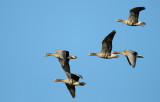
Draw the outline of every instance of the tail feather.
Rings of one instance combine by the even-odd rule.
[[[87,83],[82,82],[79,83],[80,86],[83,86]]]
[[[143,56],[139,55],[137,55],[137,58],[145,58]]]
[[[146,23],[144,22],[141,23],[144,25],[146,25]]]

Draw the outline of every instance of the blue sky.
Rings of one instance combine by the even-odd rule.
[[[72,102],[95,102],[99,101],[104,102],[160,102],[160,73],[159,65],[160,49],[159,20],[160,16],[159,12],[160,8],[158,0],[154,0],[150,1],[146,0],[73,0],[1,0],[0,3],[0,49],[0,81],[1,79],[0,90],[0,102],[65,102],[63,101]],[[64,83],[58,83],[51,81],[57,78],[63,79],[67,77],[63,71],[57,59],[53,57],[43,57],[44,54],[48,52],[55,52],[57,49],[62,49],[70,51],[70,54],[78,57],[78,59],[70,61],[71,72],[79,74],[83,76],[84,80],[79,80],[86,83],[85,87],[77,86],[76,89],[76,98],[73,100]],[[140,55],[144,56],[144,59],[138,59],[134,69],[129,65],[125,57],[121,56],[117,59],[103,59],[93,56],[88,56],[89,53],[94,52],[99,52],[101,49],[101,43],[105,36],[109,34],[112,30],[116,30],[117,32],[113,40],[113,51],[121,51],[127,49],[131,49],[137,51]],[[141,6],[145,6],[146,10],[140,12],[139,20],[147,23],[144,27],[131,27],[119,22],[114,21],[118,19],[127,19],[129,15],[129,10],[134,7],[138,7]]]

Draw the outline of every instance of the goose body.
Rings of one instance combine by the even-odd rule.
[[[146,9],[144,8],[146,7],[136,7],[130,10],[130,14],[129,18],[125,20],[121,20],[121,19],[116,20],[116,22],[122,22],[130,26],[137,26],[144,25],[147,23],[139,21],[138,20],[139,16],[139,12]]]
[[[111,53],[112,47],[112,41],[114,36],[116,32],[114,29],[110,34],[106,36],[102,42],[102,48],[101,52],[97,53],[90,53],[89,56],[97,56],[101,58],[107,59],[116,58],[119,56]]]
[[[108,53],[103,53],[99,52],[101,53],[90,53],[89,56],[97,56],[101,58],[108,59],[117,58],[118,56],[119,55]]]
[[[54,56],[54,57],[63,59],[65,55],[66,56],[67,56],[67,59],[77,59],[77,57],[75,56],[70,55],[69,56],[69,51],[58,49],[56,49],[56,53],[47,53],[43,56]],[[67,54],[68,54],[68,55],[67,55]]]
[[[53,56],[57,58],[58,58],[59,61],[64,71],[70,73],[70,68],[69,63],[70,59],[75,59],[78,57],[69,55],[69,51],[58,49],[56,49],[56,53],[47,53],[43,56]]]
[[[121,54],[125,56],[126,56],[127,59],[130,65],[134,68],[136,64],[136,58],[145,58],[143,56],[139,55],[138,54],[136,51],[133,51],[129,49],[119,52],[117,52],[115,51],[111,53],[116,54]]]
[[[79,82],[71,78],[68,78],[64,79],[56,79],[53,81],[60,82],[64,82],[65,84],[77,86],[79,85],[80,86],[84,86],[86,84],[83,82]]]
[[[82,78],[83,80],[82,76],[77,74],[65,72],[70,75],[68,75],[68,78],[64,79],[55,79],[54,81],[58,82],[62,82],[65,83],[69,91],[73,98],[75,98],[75,86],[83,86],[87,83],[81,82],[79,82],[79,78]]]

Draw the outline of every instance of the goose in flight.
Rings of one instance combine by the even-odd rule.
[[[130,65],[134,68],[136,64],[136,58],[145,58],[143,56],[139,55],[138,54],[138,53],[129,49],[119,52],[117,52],[115,51],[111,53],[116,54],[121,54],[125,56],[126,56],[127,59]]]
[[[77,74],[71,73],[66,72],[66,73],[68,77],[69,78],[63,79],[56,79],[52,81],[59,82],[64,82],[66,85],[69,91],[73,98],[75,98],[75,93],[76,89],[75,91],[75,86],[83,86],[87,83],[81,82],[79,82],[79,78],[82,78],[83,80],[82,76]]]
[[[70,68],[65,68],[67,67],[66,66],[68,67],[69,66],[69,60],[72,59],[78,59],[76,58],[78,57],[69,55],[69,51],[58,49],[56,49],[56,53],[47,53],[43,56],[53,56],[57,58],[58,58],[59,61],[64,71],[66,72],[66,69],[68,73],[70,73]],[[68,64],[68,65],[67,65],[67,64]]]
[[[125,20],[121,20],[121,19],[116,20],[116,22],[122,22],[130,26],[137,26],[142,25],[142,26],[146,24],[145,22],[138,21],[139,16],[139,12],[142,10],[145,10],[145,7],[136,7],[132,9],[131,8],[129,18]]]
[[[50,55],[55,57],[58,58],[59,61],[62,67],[68,78],[64,79],[56,79],[53,81],[58,82],[64,82],[66,85],[69,91],[73,98],[75,98],[75,86],[83,86],[86,84],[83,82],[79,82],[79,78],[82,78],[83,80],[82,76],[77,74],[71,73],[70,72],[69,60],[71,59],[75,59],[78,57],[69,55],[69,51],[57,49],[56,51],[58,52],[54,53],[48,53],[44,56],[49,56],[47,55],[51,56]]]
[[[97,56],[101,58],[109,59],[114,58],[118,58],[119,56],[112,53],[111,54],[112,48],[112,41],[114,36],[116,32],[114,29],[110,34],[106,36],[102,42],[102,47],[101,52],[97,53],[90,53],[89,56]]]
[[[69,62],[70,58],[68,58],[69,56],[69,51],[61,50],[58,51],[59,55],[59,59],[58,57],[60,64],[61,62],[61,65],[68,78],[64,79],[56,79],[53,81],[60,82],[64,82],[66,85],[69,91],[73,98],[75,98],[75,86],[79,86],[77,85],[82,86],[86,85],[85,84],[84,82],[79,82],[79,78],[82,78],[83,79],[81,75],[76,74],[72,73],[70,73],[70,67]]]
[[[56,48],[56,53],[47,53],[43,56],[53,56],[57,58],[62,58],[63,56],[61,55],[65,53],[62,52],[65,52],[69,54],[69,52],[65,50],[57,49]],[[70,55],[66,58],[69,59],[77,59],[77,57],[76,56],[72,56]]]

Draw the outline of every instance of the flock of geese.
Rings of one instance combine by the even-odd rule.
[[[83,86],[87,83],[81,82],[79,82],[80,77],[81,78],[83,79],[84,78],[80,75],[76,74],[70,72],[69,60],[71,59],[75,59],[78,57],[74,56],[71,56],[69,53],[69,51],[58,49],[57,48],[56,53],[47,53],[43,56],[53,56],[57,58],[58,58],[59,62],[60,62],[61,66],[66,74],[68,78],[64,79],[56,79],[53,81],[60,82],[64,82],[66,85],[69,91],[73,98],[75,97],[75,86]],[[106,36],[102,42],[102,47],[101,52],[97,53],[90,53],[89,56],[98,56],[98,57],[106,59],[116,58],[120,57],[116,54],[120,54],[125,55],[130,65],[134,68],[136,64],[136,59],[139,58],[144,58],[144,57],[140,55],[135,51],[133,51],[129,49],[119,52],[113,51],[112,53],[112,41],[116,33],[116,32],[114,29],[111,33]],[[122,22],[130,26],[142,26],[146,24],[145,22],[138,21],[139,13],[140,11],[145,9],[145,7],[136,7],[130,10],[130,14],[129,18],[125,20],[121,20],[121,19],[116,20],[116,22]]]

